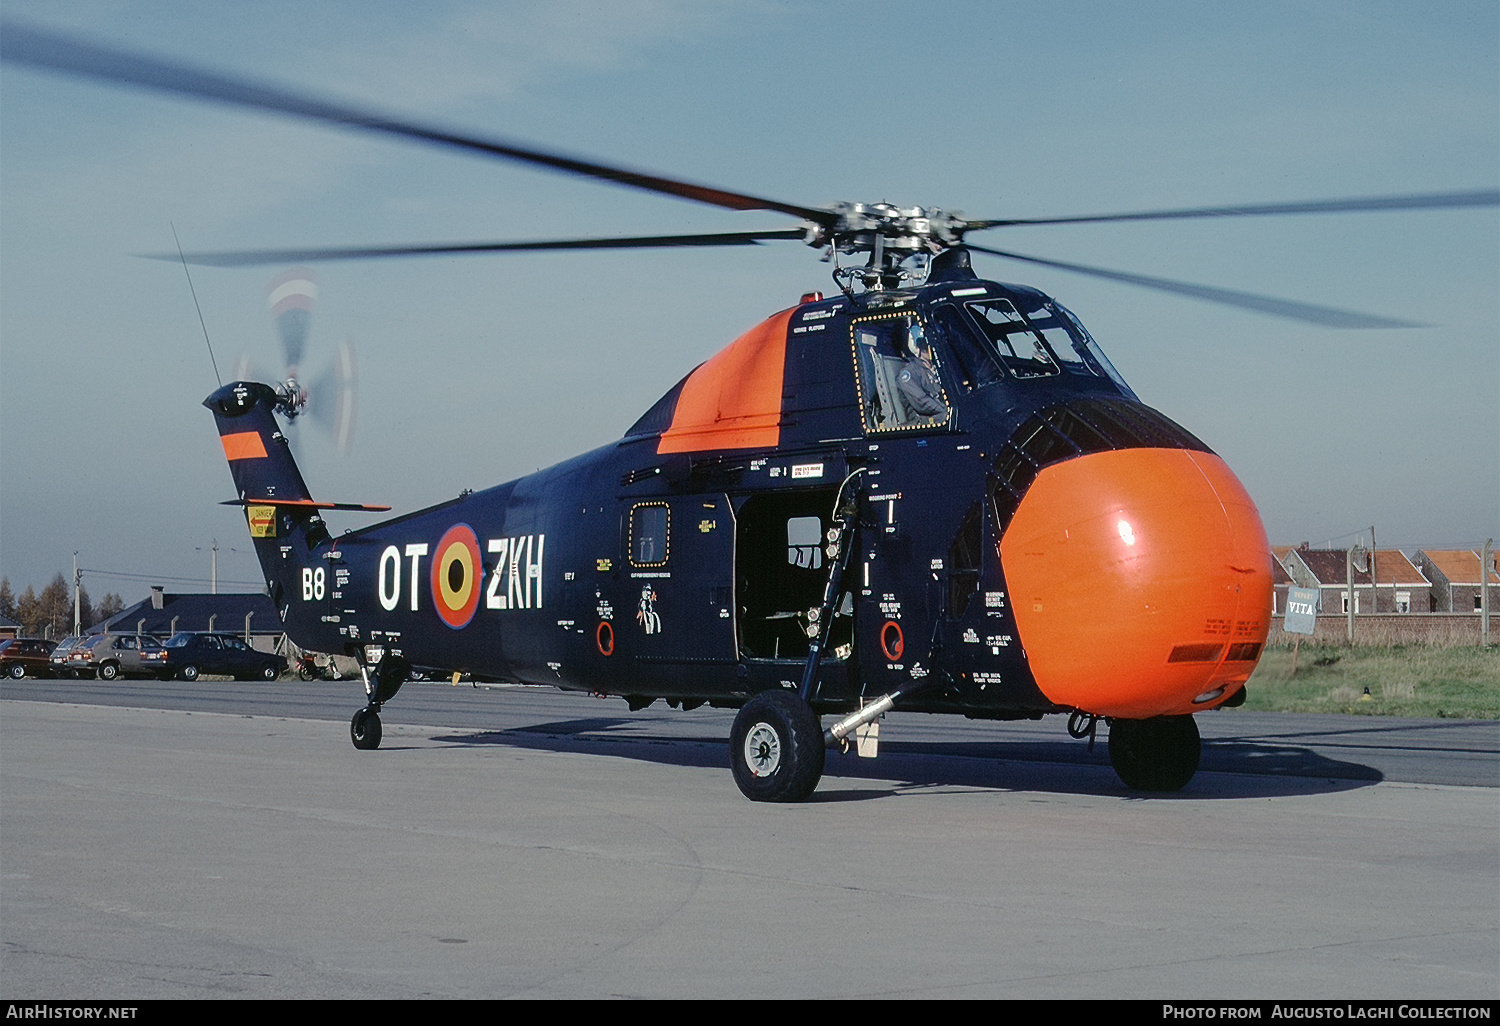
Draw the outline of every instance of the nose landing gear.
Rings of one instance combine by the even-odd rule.
[[[1109,750],[1111,762],[1119,777],[1127,786],[1138,790],[1168,792],[1180,790],[1194,777],[1201,761],[1201,742],[1198,729],[1192,716],[1163,716],[1144,720],[1114,719],[1109,720]]]

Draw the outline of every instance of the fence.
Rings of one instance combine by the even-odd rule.
[[[1479,646],[1481,638],[1481,617],[1476,614],[1420,613],[1375,613],[1354,616],[1354,642],[1359,645],[1388,646],[1407,644],[1422,644],[1443,647]],[[1290,646],[1299,636],[1309,643],[1343,645],[1347,640],[1348,619],[1346,615],[1321,615],[1316,618],[1315,633],[1310,636],[1284,632],[1282,616],[1275,617],[1268,641],[1271,646]],[[1497,625],[1492,617],[1490,642],[1496,643]]]

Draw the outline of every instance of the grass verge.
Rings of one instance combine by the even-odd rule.
[[[1352,647],[1303,644],[1297,652],[1294,675],[1292,646],[1268,647],[1247,686],[1246,710],[1338,713],[1427,718],[1500,719],[1500,649],[1456,648],[1425,645]]]

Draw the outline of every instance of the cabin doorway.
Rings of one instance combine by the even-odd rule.
[[[838,490],[830,488],[766,493],[748,497],[737,513],[736,558],[736,595],[740,648],[744,657],[804,662],[808,655],[808,629],[820,604],[831,567],[825,550]],[[838,603],[824,659],[847,659],[852,642],[853,596],[845,594]]]

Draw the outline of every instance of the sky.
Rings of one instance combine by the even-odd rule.
[[[791,2],[787,0],[461,0],[241,3],[3,0],[5,17],[419,119],[811,207],[842,200],[936,206],[981,218],[1029,217],[1491,188],[1500,180],[1500,11],[1492,0],[1303,2]],[[203,329],[226,381],[241,357],[275,371],[280,358],[265,287],[281,267],[192,270],[137,254],[200,250],[732,231],[794,227],[782,214],[734,212],[405,142],[6,66],[0,68],[0,570],[18,592],[80,562],[90,595],[205,590],[216,544],[221,590],[255,589],[260,577],[215,432],[202,400],[217,385]],[[981,276],[1040,287],[1077,313],[1140,397],[1212,445],[1248,487],[1274,544],[1348,544],[1373,526],[1380,547],[1475,547],[1500,534],[1500,217],[1491,209],[1015,228],[974,240],[1032,255],[1232,288],[1419,322],[1427,327],[1363,331],[1320,328],[1026,264],[975,256]],[[294,426],[301,469],[319,499],[390,504],[399,513],[512,479],[615,439],[682,375],[761,319],[832,283],[815,250],[784,241],[739,249],[445,257],[322,264],[303,377],[317,375],[347,338],[359,357],[358,425],[347,456],[311,423]],[[371,522],[363,515],[334,513],[335,531]]]

